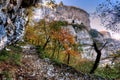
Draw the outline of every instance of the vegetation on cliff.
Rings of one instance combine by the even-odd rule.
[[[90,29],[89,25],[89,17],[88,19],[89,14],[85,11],[81,9],[75,7],[69,6],[65,6],[61,1],[59,5],[58,5],[52,0],[46,4],[48,5],[46,6],[40,6],[42,11],[45,10],[45,14],[44,14],[43,19],[41,19],[37,22],[33,22],[35,21],[31,19],[33,9],[29,6],[34,5],[39,1],[37,0],[21,0],[20,5],[18,5],[19,1],[17,0],[9,0],[10,4],[1,9],[0,20],[1,18],[0,26],[5,27],[8,39],[8,41],[4,44],[11,44],[11,46],[7,46],[2,50],[0,52],[0,79],[2,79],[6,77],[10,80],[10,77],[14,78],[17,80],[22,78],[23,79],[30,79],[34,80],[43,79],[56,79],[56,75],[58,80],[60,79],[59,76],[65,76],[65,79],[70,75],[72,76],[72,79],[89,79],[91,80],[96,79],[101,79],[105,80],[102,78],[97,76],[97,78],[93,75],[90,74],[94,74],[97,75],[110,79],[115,79],[120,78],[120,64],[119,62],[120,52],[118,51],[111,55],[106,58],[112,58],[112,62],[111,64],[115,62],[115,64],[111,65],[107,65],[103,67],[98,67],[101,60],[101,57],[103,53],[102,51],[108,44],[107,39],[103,39],[100,43],[100,40],[96,39],[97,38],[101,37],[101,35],[98,31],[92,30]],[[95,62],[93,60],[85,59],[82,55],[84,54],[82,46],[87,46],[87,47],[91,46],[97,54]],[[114,15],[112,16],[114,16],[112,24],[112,26],[110,22],[106,27],[110,24],[110,27],[119,23],[119,14],[118,16],[119,10],[119,6],[115,5],[112,11],[116,11]],[[69,70],[70,69],[76,72],[74,78],[72,72],[68,74],[67,73],[63,71],[63,74],[59,73],[59,71],[62,72],[61,67],[65,66],[65,69]],[[18,44],[17,42],[20,38],[24,32],[25,30],[25,34],[23,39]],[[88,44],[84,41],[78,42],[81,41],[77,39],[81,39],[85,40],[87,35],[88,36]],[[27,15],[27,13],[23,14],[23,12],[27,9],[22,9],[25,8],[29,8],[28,10],[30,14]],[[101,12],[102,17],[106,17],[108,12],[104,13],[104,12]],[[26,26],[27,20],[25,14],[29,17],[28,23]],[[109,8],[105,6],[105,9],[109,10]],[[77,32],[74,36],[72,32]],[[16,7],[17,4],[18,8],[17,9],[13,7],[14,6]],[[57,71],[57,75],[54,74],[56,73],[51,73]],[[104,11],[103,7],[100,6],[103,11]],[[81,16],[77,15],[81,12]],[[5,23],[3,23],[4,17],[5,19]],[[16,15],[16,10],[18,14],[20,12],[21,13]],[[80,70],[81,71],[79,76],[78,74]],[[44,77],[42,78],[41,75],[42,73]],[[92,45],[89,41],[90,41],[92,40]],[[11,5],[10,9],[9,10],[9,5]],[[62,14],[65,12],[64,17]],[[56,67],[54,69],[54,63]],[[113,53],[112,51],[108,54]],[[54,15],[50,16],[52,15],[50,14],[56,14]],[[77,37],[81,37],[82,38],[77,38]],[[115,29],[116,31],[116,27],[115,25]],[[31,65],[33,66],[35,67],[31,67]],[[118,3],[119,5],[119,2],[115,2]],[[51,59],[52,61],[48,60]],[[76,11],[76,13],[73,12]],[[42,69],[42,71],[39,70]],[[84,74],[87,73],[87,75]],[[62,11],[63,13],[60,12]],[[83,36],[78,36],[81,35]],[[17,44],[12,44],[15,43]],[[70,66],[72,67],[67,67]],[[67,74],[68,76],[66,77]]]

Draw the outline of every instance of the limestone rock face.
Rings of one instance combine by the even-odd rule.
[[[87,12],[81,9],[75,7],[62,5],[63,6],[60,6],[55,4],[50,5],[42,4],[40,2],[39,7],[35,7],[31,8],[33,9],[33,16],[31,16],[33,21],[31,22],[32,26],[34,23],[32,22],[36,21],[34,22],[39,22],[40,20],[45,19],[45,20],[50,22],[53,21],[65,21],[69,23],[69,25],[68,26],[64,26],[64,28],[69,30],[69,31],[74,37],[76,41],[76,43],[78,43],[82,45],[82,47],[81,45],[83,51],[82,58],[85,58],[91,60],[95,60],[97,54],[94,49],[93,44],[93,39],[96,42],[98,47],[101,48],[110,37],[109,33],[105,32],[103,32],[101,33],[96,30],[90,28],[89,15]],[[102,57],[101,57],[102,59],[107,57],[112,54],[114,54],[110,52],[114,51],[118,51],[120,48],[117,48],[117,50],[113,49],[116,47],[114,41],[115,40],[109,40],[110,43],[106,45],[106,46],[102,51]],[[101,65],[104,65],[104,63],[108,63],[107,64],[111,63],[111,59],[106,59],[101,61]],[[82,27],[74,26],[71,24],[80,24],[78,25],[84,24],[85,27],[84,28]],[[45,0],[48,1],[50,0]]]
[[[5,45],[7,41],[7,37],[5,31],[5,29],[3,25],[0,25],[0,50],[5,47],[3,46]]]
[[[100,31],[101,35],[105,38],[108,39],[106,38],[111,38],[111,36],[109,32],[105,31]]]
[[[22,38],[23,34],[24,36],[25,25],[27,21],[26,12],[24,8],[20,8],[21,2],[21,0],[1,0],[0,3],[0,50],[6,46],[8,44],[14,43]]]
[[[40,1],[39,6],[40,7],[32,7],[33,12],[33,16],[31,16],[31,20],[34,20],[30,23],[32,24],[35,20],[35,22],[39,22],[41,19],[45,19],[45,20],[50,22],[55,21],[65,21],[69,23],[69,25],[64,27],[69,30],[69,31],[74,37],[76,41],[76,43],[78,43],[82,45],[83,52],[82,57],[90,60],[94,60],[96,58],[96,54],[94,48],[92,47],[93,41],[93,40],[96,41],[98,47],[101,48],[102,45],[107,41],[109,42],[102,51],[102,58],[105,58],[114,53],[115,53],[120,50],[120,42],[111,38],[108,32],[99,32],[90,28],[89,14],[85,11],[79,8],[78,8],[71,6],[60,5],[54,4],[50,4],[48,5],[44,4],[44,1],[50,1],[48,0],[44,0],[42,4],[42,0],[30,0],[27,2],[26,2],[27,0],[0,0],[0,50],[4,48],[7,44],[11,44],[14,43],[19,40],[24,36],[25,26],[28,20],[28,16],[26,10],[27,9],[22,7],[24,7],[30,6],[28,5],[26,6],[23,5],[30,3],[31,4],[29,5],[34,5],[37,1]],[[73,24],[76,25],[76,24],[79,25],[83,24],[84,25],[84,29],[83,27],[73,26]],[[112,61],[109,59],[105,60],[108,61]],[[100,63],[104,63],[106,62],[102,62]]]
[[[70,25],[66,26],[64,26],[64,30],[65,29],[69,30],[70,34],[73,35],[74,39],[75,37],[75,41],[76,43],[81,45],[81,46],[77,48],[82,48],[83,52],[83,54],[81,54],[82,58],[92,59],[90,58],[92,58],[93,61],[93,58],[92,57],[96,57],[92,55],[94,54],[92,53],[90,53],[92,48],[93,41],[91,35],[90,37],[89,31],[86,30],[86,28],[76,26]],[[93,50],[94,52],[94,49]]]
[[[107,65],[113,65],[114,61],[113,62],[114,57],[109,58],[109,56],[117,54],[120,54],[116,52],[120,50],[120,46],[118,45],[120,45],[120,41],[110,38],[110,34],[108,32],[104,32],[107,34],[102,34],[96,30],[92,29],[89,31],[85,29],[87,28],[75,26],[69,25],[68,26],[64,26],[64,28],[69,30],[70,33],[74,36],[76,43],[81,44],[80,48],[81,47],[83,51],[83,54],[81,54],[82,58],[83,58],[94,61],[96,58],[97,53],[95,51],[93,45],[93,41],[95,41],[96,42],[99,49],[101,49],[103,45],[107,42],[106,46],[103,48],[101,52],[102,52],[100,64],[99,66],[103,67]]]
[[[40,7],[34,7],[34,9],[33,14],[34,12],[33,20],[38,21],[42,20],[40,19],[45,19],[47,21],[66,21],[70,24],[79,24],[83,23],[86,27],[87,30],[91,30],[90,29],[89,14],[85,11],[81,9],[75,7],[69,6],[60,6],[55,4],[53,5],[54,4],[48,5],[44,5],[44,1],[38,0],[28,0],[30,1],[22,0],[1,0],[0,3],[0,26],[2,26],[1,29],[4,30],[4,35],[2,32],[0,35],[1,41],[4,41],[4,44],[0,43],[1,44],[5,46],[5,44],[10,44],[15,42],[21,39],[24,34],[25,26],[28,19],[27,18],[26,12],[27,13],[25,8],[21,8],[24,7],[26,7],[30,5],[34,5],[35,3],[39,1],[42,6]],[[29,5],[27,4],[30,3]]]
[[[90,30],[90,27],[89,14],[85,11],[79,8],[71,6],[66,6],[62,5],[64,6],[54,5],[55,6],[51,5],[53,6],[49,5],[50,6],[46,5],[42,5],[41,3],[41,7],[35,8],[34,9],[33,16],[34,14],[33,19],[33,20],[38,21],[42,19],[46,19],[46,21],[66,21],[70,24],[81,24],[81,23],[85,25],[87,30]]]
[[[90,30],[90,25],[89,18],[89,14],[85,11],[79,8],[78,8],[71,6],[63,6],[61,7],[57,7],[56,13],[57,12],[58,13],[57,16],[65,20],[66,21],[68,21],[68,23],[72,23],[79,24],[83,23],[86,27],[86,29]],[[56,18],[56,21],[58,19],[59,21],[59,18]],[[59,16],[60,14],[61,16],[62,17]]]

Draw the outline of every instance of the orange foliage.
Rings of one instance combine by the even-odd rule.
[[[63,29],[61,29],[58,31],[53,30],[52,33],[54,39],[57,39],[61,44],[62,42],[63,47],[65,48],[65,52],[66,54],[77,55],[78,53],[78,52],[72,49],[71,46],[76,43],[75,42],[73,35],[71,35],[69,31],[65,29],[61,28]]]
[[[34,28],[32,27],[28,27],[27,29],[26,27],[26,31],[25,38],[26,40],[31,42],[32,43],[36,44],[37,41],[38,43],[39,37],[36,33],[35,35]]]
[[[41,22],[40,22],[34,26],[35,27],[29,26],[26,30],[26,39],[35,44],[36,44],[37,41],[39,45],[39,42],[43,44],[44,42],[45,44],[48,36],[50,39],[50,41],[52,44],[53,45],[58,43],[53,42],[56,41],[60,42],[60,45],[61,43],[63,47],[66,54],[69,55],[67,54],[71,55],[70,54],[75,56],[76,55],[80,53],[76,50],[74,49],[73,48],[74,43],[75,45],[75,40],[74,36],[70,34],[69,30],[65,29],[63,28],[65,27],[61,27],[67,25],[67,23],[65,22],[57,21],[49,22],[51,23],[45,22],[45,20],[41,20]],[[51,46],[50,47],[48,43],[47,43],[50,49]]]

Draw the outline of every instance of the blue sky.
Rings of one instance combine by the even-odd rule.
[[[75,6],[81,8],[85,10],[89,13],[94,12],[98,4],[105,1],[106,0],[56,0],[57,4],[58,3],[61,1],[64,1],[62,2],[66,5],[70,5]]]

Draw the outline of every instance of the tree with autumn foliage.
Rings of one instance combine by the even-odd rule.
[[[64,58],[67,58],[67,64],[69,64],[70,59],[70,55],[74,55],[72,56],[79,54],[79,52],[74,48],[73,47],[75,44],[75,37],[74,39],[73,35],[71,35],[68,29],[64,28],[64,27],[68,25],[68,23],[64,21],[58,21],[46,22],[45,20],[41,20],[38,24],[37,22],[34,26],[28,26],[26,29],[25,39],[32,44],[38,45],[42,46],[39,48],[43,49],[41,51],[44,51],[50,54],[51,54],[51,58],[55,57],[56,54],[57,56],[57,60],[59,57],[60,53],[63,53],[67,56]],[[43,52],[39,52],[41,53]]]
[[[51,32],[53,36],[53,39],[56,40],[62,44],[65,50],[65,54],[67,55],[67,64],[69,64],[70,56],[70,55],[79,54],[77,52],[73,50],[71,46],[75,44],[75,41],[73,35],[70,34],[69,30],[65,29],[63,28],[65,27],[57,27],[60,26],[55,24],[57,23],[51,23],[50,28],[51,26],[52,30]],[[56,27],[57,28],[52,28],[55,27]],[[57,26],[55,26],[55,25],[56,25]]]

